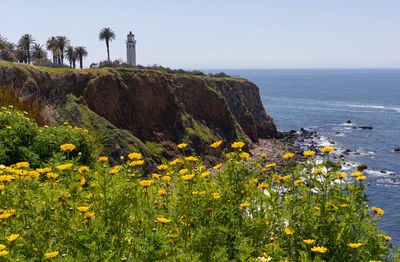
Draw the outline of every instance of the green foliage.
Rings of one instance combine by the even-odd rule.
[[[2,107],[0,114],[0,164],[10,165],[22,161],[29,161],[34,168],[47,162],[56,154],[61,154],[60,145],[67,143],[73,143],[77,147],[75,151],[70,153],[70,157],[78,157],[79,152],[81,153],[80,162],[86,164],[90,164],[93,160],[93,143],[91,137],[85,133],[82,129],[69,126],[53,127],[38,127],[35,121],[28,118],[26,112],[23,113],[10,107]]]
[[[63,261],[299,261],[366,261],[375,260],[388,261],[387,255],[392,247],[389,243],[390,239],[376,227],[383,212],[376,214],[366,205],[365,186],[361,179],[339,176],[339,165],[331,165],[327,152],[322,164],[308,156],[305,162],[294,165],[289,154],[286,158],[289,166],[279,171],[265,158],[259,157],[251,161],[248,154],[240,150],[245,143],[235,143],[233,152],[220,151],[226,158],[226,163],[207,168],[197,156],[183,157],[158,166],[158,174],[144,174],[141,170],[144,165],[141,153],[130,154],[126,162],[118,166],[110,166],[106,158],[101,158],[89,169],[70,157],[70,152],[60,154],[43,169],[30,170],[27,163],[2,168],[0,178],[0,206],[8,208],[1,213],[5,224],[0,242],[9,253],[3,256],[14,261],[38,261],[52,255]],[[312,250],[317,246],[326,247],[326,253],[319,253]],[[13,234],[19,234],[18,238],[12,242],[5,239]],[[349,247],[349,243],[362,243],[356,248]],[[184,151],[186,143],[177,146]],[[361,177],[361,173],[354,173],[353,177]],[[304,240],[315,241],[308,244]]]

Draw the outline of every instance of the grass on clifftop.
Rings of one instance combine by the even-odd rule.
[[[313,159],[314,151],[304,151],[305,161],[294,165],[292,152],[282,156],[288,166],[278,171],[267,155],[256,156],[252,161],[244,150],[245,143],[239,141],[225,147],[221,140],[212,144],[210,149],[220,153],[227,161],[212,167],[204,166],[199,156],[186,156],[184,152],[186,144],[177,145],[183,156],[157,166],[156,173],[143,173],[145,161],[140,153],[131,152],[121,165],[111,166],[106,156],[101,157],[90,165],[82,165],[78,160],[91,152],[81,152],[75,141],[60,141],[51,161],[34,170],[31,162],[23,161],[6,166],[0,164],[0,218],[2,222],[2,233],[0,237],[0,259],[12,261],[38,261],[49,259],[62,261],[390,261],[387,255],[394,249],[390,242],[391,238],[377,228],[378,222],[386,214],[378,207],[369,207],[366,203],[364,176],[361,172],[349,174],[339,173],[340,165],[334,165],[329,160],[329,153],[335,149],[330,147],[320,149],[325,154],[322,163]],[[13,122],[6,123],[0,122],[0,132],[6,133],[15,129]],[[7,114],[24,121],[25,116],[10,109],[3,109],[2,114]],[[15,142],[11,140],[1,144],[4,148]]]

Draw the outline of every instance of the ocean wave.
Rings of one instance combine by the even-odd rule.
[[[343,106],[351,107],[356,108],[364,108],[373,109],[390,110],[395,111],[400,113],[400,109],[399,107],[395,107],[379,105],[373,105],[365,104],[367,105],[353,104],[344,104]]]

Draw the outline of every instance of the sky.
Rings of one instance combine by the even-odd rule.
[[[126,35],[132,30],[137,40],[137,63],[145,66],[156,64],[171,68],[196,69],[257,69],[304,68],[400,68],[400,0],[144,0],[112,0],[72,0],[64,1],[44,0],[30,1],[14,0],[3,3],[0,8],[0,35],[15,43],[25,33],[31,34],[40,44],[44,44],[50,36],[65,35],[70,39],[73,46],[85,46],[90,54],[83,62],[86,67],[107,58],[105,43],[98,40],[99,31],[105,27],[110,27],[116,34],[116,38],[110,45],[111,59],[121,59],[126,62]]]

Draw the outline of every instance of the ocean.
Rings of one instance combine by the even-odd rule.
[[[262,102],[267,113],[272,116],[279,131],[299,130],[301,128],[317,132],[320,136],[318,143],[326,146],[331,145],[338,149],[337,154],[343,154],[346,149],[352,150],[347,157],[345,167],[349,173],[361,162],[369,167],[363,172],[368,176],[365,182],[370,184],[367,190],[369,197],[369,206],[377,206],[386,211],[378,227],[392,237],[392,242],[395,246],[400,247],[400,152],[394,152],[394,148],[400,147],[400,69],[322,69],[318,70],[310,69],[299,70],[208,70],[208,72],[225,72],[230,75],[247,78],[259,87]],[[364,126],[373,129],[358,129]],[[352,123],[346,123],[349,119]]]

